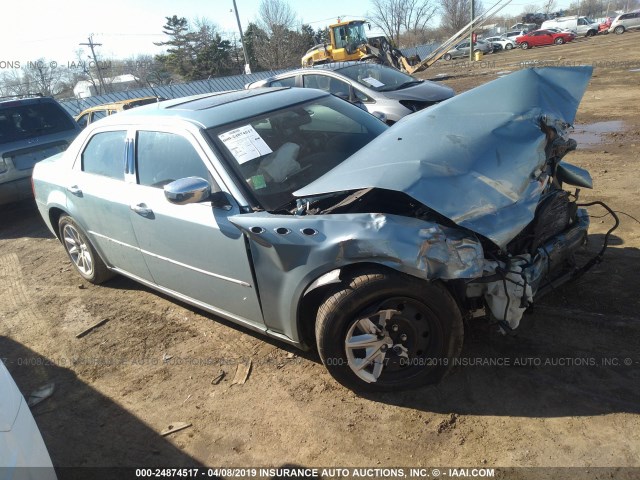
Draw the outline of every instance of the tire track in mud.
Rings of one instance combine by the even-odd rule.
[[[43,319],[39,311],[35,308],[33,303],[30,299],[25,283],[18,255],[13,253],[0,256],[0,281],[4,287],[5,292],[3,304],[3,311],[0,315],[1,324],[3,328],[2,334],[14,337],[20,334],[17,327],[21,325],[25,326],[42,323]]]

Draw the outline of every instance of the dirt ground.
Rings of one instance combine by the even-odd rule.
[[[581,191],[582,201],[602,200],[623,215],[603,261],[578,280],[541,299],[512,337],[503,337],[479,320],[467,331],[463,354],[469,365],[456,368],[440,385],[407,392],[361,397],[333,382],[315,353],[303,353],[186,306],[120,277],[100,286],[88,285],[74,272],[59,242],[48,232],[31,201],[0,208],[0,353],[25,396],[44,383],[55,382],[55,394],[32,410],[56,466],[185,466],[196,465],[236,467],[298,465],[306,466],[597,467],[640,467],[640,224],[629,216],[640,219],[640,33],[582,39],[567,45],[489,54],[480,64],[441,61],[419,77],[437,79],[461,92],[536,61],[596,66],[577,118],[577,139],[585,141],[566,159],[591,171],[595,189]],[[589,251],[597,252],[612,221],[603,209],[594,206]],[[251,361],[251,371],[245,385],[231,385],[238,365]],[[191,427],[162,438],[158,433],[177,422],[191,423]],[[476,359],[509,358],[510,366],[484,366]],[[108,322],[80,339],[75,335],[100,320]],[[221,370],[226,376],[218,383],[213,382]]]

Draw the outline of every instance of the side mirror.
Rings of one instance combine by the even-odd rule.
[[[188,177],[176,180],[164,186],[164,190],[165,198],[171,203],[179,205],[194,203],[198,203],[202,201],[210,199],[211,195],[211,185],[205,179],[198,177]]]

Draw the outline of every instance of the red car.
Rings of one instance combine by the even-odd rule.
[[[559,32],[559,33],[546,30],[536,30],[516,38],[516,42],[521,48],[526,49],[535,46],[540,46],[556,44],[557,45],[572,41],[575,37],[575,35],[571,33]]]

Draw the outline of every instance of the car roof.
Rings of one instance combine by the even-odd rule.
[[[32,97],[24,98],[14,98],[8,97],[0,98],[0,107],[7,106],[15,106],[32,104],[43,103],[59,103],[51,97],[37,96]]]
[[[156,97],[151,96],[149,97],[144,97],[134,98],[96,105],[97,106],[90,107],[82,111],[79,115],[98,110],[115,109],[134,103],[149,100],[156,100],[161,101]]]
[[[210,93],[180,98],[143,106],[101,119],[99,124],[103,126],[114,124],[138,124],[150,122],[161,123],[169,119],[179,119],[196,125],[202,128],[211,128],[238,121],[282,108],[286,106],[301,103],[315,99],[330,96],[328,93],[313,89],[281,87],[266,87],[247,90],[241,90]]]

